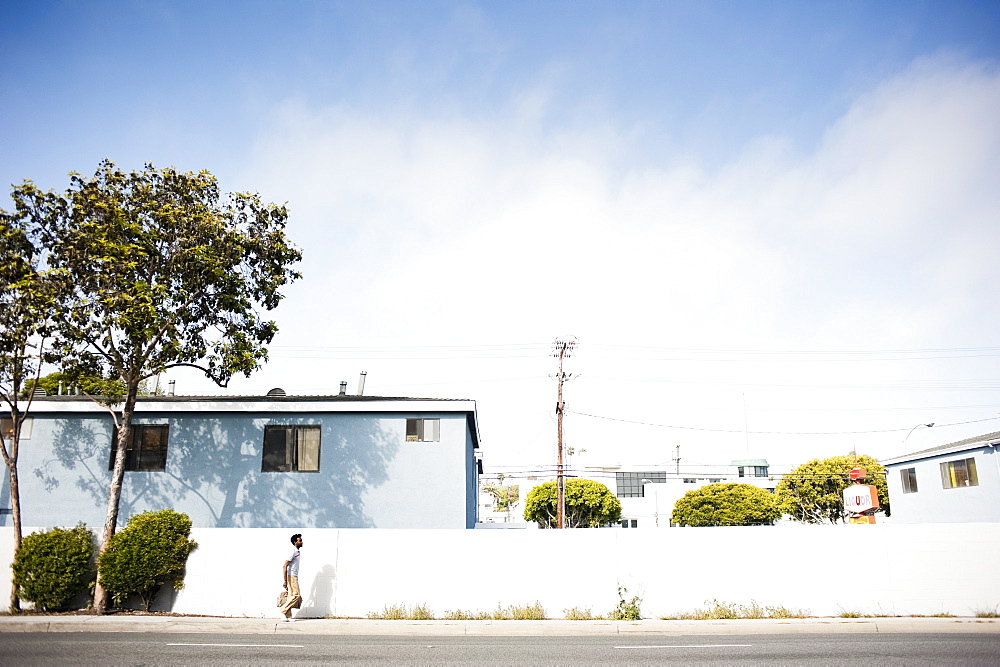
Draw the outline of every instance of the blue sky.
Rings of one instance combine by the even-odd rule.
[[[910,426],[934,420],[938,426],[913,433],[909,450],[1000,429],[1000,376],[995,261],[1000,244],[1000,6],[993,2],[239,2],[7,2],[0,6],[0,174],[7,185],[27,178],[46,188],[63,189],[68,171],[91,172],[105,156],[130,169],[151,163],[216,173],[224,190],[254,190],[291,208],[290,234],[305,251],[304,276],[275,315],[282,329],[267,368],[230,391],[324,393],[368,370],[368,393],[474,398],[478,401],[487,465],[539,467],[554,458],[552,338],[573,334],[581,344],[571,366],[567,433],[580,465],[667,463],[679,443],[688,463],[723,463],[751,452],[781,466],[858,448],[878,456],[899,453]],[[213,391],[192,374],[176,372],[180,391]]]

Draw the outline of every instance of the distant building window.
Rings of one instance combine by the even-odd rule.
[[[711,483],[719,483],[723,480],[720,478],[710,478],[709,481]]]
[[[4,417],[0,419],[0,430],[5,442],[11,442],[13,437],[13,420],[9,417]],[[25,417],[22,421],[20,437],[20,441],[30,439],[32,427],[33,418],[29,417]]]
[[[902,493],[916,493],[918,490],[916,473],[915,468],[906,468],[900,470],[902,487]]]
[[[440,419],[417,419],[406,419],[406,441],[423,442],[436,442],[440,441]]]
[[[691,484],[696,483],[698,480],[695,478],[684,478],[682,483]]]
[[[974,457],[968,459],[945,462],[941,463],[940,467],[943,487],[946,489],[963,487],[978,486],[978,479]]]
[[[320,427],[316,425],[297,426],[267,425],[264,430],[264,440],[261,472],[320,472]]]
[[[126,446],[125,465],[125,471],[164,471],[168,447],[168,425],[138,424],[131,424],[130,437]],[[115,459],[115,444],[118,438],[118,429],[115,428],[112,436],[111,449],[109,461],[109,471],[114,469]]]
[[[768,477],[768,466],[740,466],[738,469],[738,477]]]
[[[637,519],[624,519],[620,521],[620,526],[623,528],[637,528]]]
[[[616,472],[616,493],[617,497],[644,497],[644,483],[666,483],[666,473],[661,471],[657,472]]]

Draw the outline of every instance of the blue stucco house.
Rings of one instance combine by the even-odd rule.
[[[1000,432],[980,436],[882,461],[886,471],[893,523],[1000,522]]]
[[[120,524],[139,512],[169,508],[188,514],[196,527],[395,528],[473,528],[476,524],[479,439],[475,401],[461,400],[351,396],[286,396],[280,389],[263,396],[217,397],[161,396],[138,399],[120,507]],[[23,436],[19,464],[23,525],[33,527],[72,526],[83,520],[89,527],[104,525],[115,424],[109,411],[83,396],[36,397]],[[0,525],[11,526],[9,482],[5,474],[0,492]]]

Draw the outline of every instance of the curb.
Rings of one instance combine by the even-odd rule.
[[[681,621],[646,620],[640,621],[512,621],[397,621],[354,619],[298,619],[291,623],[273,619],[254,618],[107,616],[34,616],[30,617],[0,617],[0,633],[102,632],[111,633],[162,633],[282,635],[311,634],[357,636],[557,636],[653,634],[662,635],[831,634],[920,633],[1000,633],[1000,619],[948,618],[780,619]]]

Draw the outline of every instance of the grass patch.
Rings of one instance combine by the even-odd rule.
[[[671,617],[666,617],[662,620],[719,620],[742,619],[777,619],[806,618],[810,616],[808,610],[793,609],[782,606],[764,606],[752,601],[747,605],[743,605],[712,600],[706,602],[707,608],[696,608],[693,612],[681,613]]]
[[[998,611],[998,606],[995,606],[991,608],[980,608],[975,610],[975,614],[976,618],[1000,618],[1000,611]]]
[[[435,618],[433,612],[424,604],[416,605],[411,608],[401,605],[388,605],[380,612],[370,612],[367,616],[368,619],[388,620],[432,620]]]
[[[538,601],[527,605],[511,605],[504,607],[498,604],[497,608],[493,611],[449,610],[444,613],[441,620],[542,620],[546,619],[544,607]],[[398,605],[386,605],[382,611],[368,613],[366,618],[384,620],[436,620],[433,611],[423,604],[410,607],[400,604]]]
[[[577,607],[572,607],[572,608],[564,610],[564,620],[606,620],[607,617],[593,614],[590,608],[581,609]]]
[[[545,611],[541,604],[537,600],[534,604],[528,605],[512,605],[502,610],[498,604],[497,611],[494,616],[494,620],[543,620],[546,618]]]

